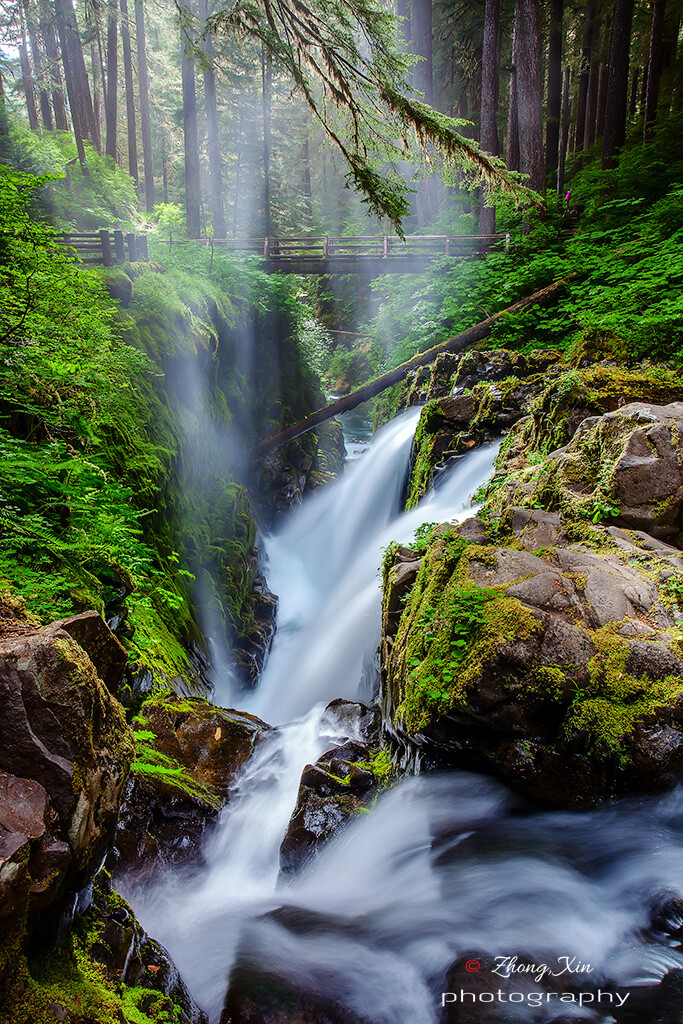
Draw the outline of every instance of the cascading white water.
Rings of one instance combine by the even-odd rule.
[[[278,534],[266,542],[269,582],[281,600],[275,644],[258,689],[246,703],[246,709],[272,722],[288,721],[307,712],[316,702],[356,697],[365,665],[372,662],[380,637],[380,567],[383,549],[393,540],[409,541],[420,523],[462,518],[467,512],[471,495],[490,474],[497,449],[495,445],[474,452],[459,462],[444,479],[441,486],[409,513],[396,515],[406,479],[410,446],[420,410],[409,410],[379,433],[371,449],[341,480],[310,501]]]
[[[683,967],[682,954],[647,937],[648,909],[659,896],[678,891],[683,877],[683,790],[662,799],[628,803],[589,814],[530,813],[498,783],[465,773],[405,780],[381,799],[375,809],[347,826],[298,876],[278,879],[278,850],[296,799],[301,770],[341,737],[341,727],[322,710],[331,697],[356,695],[364,664],[371,661],[379,633],[379,567],[382,548],[392,540],[409,540],[419,523],[464,518],[468,497],[489,474],[496,449],[483,449],[464,458],[442,479],[441,486],[411,513],[397,515],[417,412],[409,412],[390,425],[342,480],[308,502],[267,544],[270,584],[281,597],[277,639],[259,689],[247,702],[249,710],[284,724],[269,734],[249,763],[206,851],[206,865],[197,871],[172,873],[149,890],[126,892],[145,927],[169,948],[197,1001],[217,1020],[235,956],[259,963],[301,989],[324,994],[373,1024],[436,1024],[440,1011],[436,994],[444,987],[447,968],[460,953],[525,954],[533,959],[573,955],[592,965],[591,982],[607,977],[626,986],[661,976],[671,967]],[[521,1021],[547,1020],[547,1008],[524,1009]],[[285,919],[270,912],[285,907]]]

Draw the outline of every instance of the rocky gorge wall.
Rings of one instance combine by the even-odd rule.
[[[553,352],[522,355],[494,352],[444,358],[405,387],[404,402],[427,398],[415,437],[408,503],[412,504],[462,454],[506,431],[494,476],[476,516],[458,527],[431,524],[409,548],[390,547],[385,561],[382,655],[382,695],[386,725],[402,758],[428,766],[454,766],[490,772],[528,796],[558,806],[590,806],[622,793],[661,790],[674,785],[683,769],[683,556],[680,550],[683,510],[682,388],[679,376],[665,367],[627,368],[608,359],[593,363],[580,352],[561,361]]]

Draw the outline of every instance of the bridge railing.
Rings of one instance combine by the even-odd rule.
[[[504,235],[430,235],[410,236],[404,239],[393,236],[312,236],[249,237],[226,239],[202,239],[190,241],[211,247],[212,255],[215,248],[234,252],[249,253],[260,256],[270,265],[286,265],[291,262],[321,262],[334,259],[340,262],[367,259],[372,261],[390,258],[394,261],[402,259],[433,259],[443,256],[459,256],[483,251],[503,239]],[[64,233],[56,239],[74,250],[83,262],[110,265],[127,261],[132,262],[149,260],[147,236],[104,229],[98,231]],[[174,238],[171,233],[167,242],[170,251],[174,245],[186,244],[191,240]]]
[[[130,233],[125,234],[119,230],[111,231],[104,229],[94,232],[86,232],[64,233],[55,237],[61,245],[74,249],[79,258],[84,262],[110,266],[117,263],[145,261],[149,260],[147,236]]]

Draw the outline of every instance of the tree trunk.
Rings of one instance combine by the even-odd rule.
[[[517,77],[515,61],[516,57],[516,36],[513,30],[512,57],[512,65],[510,74],[506,153],[506,166],[508,170],[520,171],[519,119],[517,88]]]
[[[109,0],[108,4],[107,25],[107,82],[105,106],[106,136],[106,155],[117,161],[118,80],[118,0]]]
[[[480,146],[486,152],[496,156],[499,152],[499,143],[497,125],[498,92],[499,80],[499,16],[500,0],[486,0],[484,15],[484,29],[482,54],[481,108],[480,127]],[[479,229],[482,234],[495,234],[496,211],[494,207],[485,206],[481,208]]]
[[[139,174],[137,144],[137,134],[132,57],[127,0],[120,0],[121,24],[121,35],[123,55],[126,99],[126,118],[127,128],[129,173],[137,186],[139,182]]]
[[[73,54],[69,44],[69,32],[61,0],[55,0],[56,16],[55,21],[62,57],[66,85],[67,97],[71,114],[72,128],[80,165],[84,176],[89,176],[90,173],[84,147],[84,131],[82,117],[82,111],[79,106],[75,76],[73,68]]]
[[[566,66],[564,72],[561,117],[561,125],[558,158],[557,193],[560,197],[564,190],[566,159],[568,147],[570,120],[570,92],[571,76],[570,67]]]
[[[101,149],[102,129],[103,119],[102,115],[103,109],[103,80],[98,62],[95,43],[91,43],[91,62],[93,81],[93,89],[92,93],[94,118],[97,126],[97,135],[100,140],[100,147]]]
[[[36,24],[29,6],[28,0],[24,0],[28,33],[36,79],[38,83],[41,117],[44,128],[49,131],[54,130],[54,124],[47,85],[44,56],[41,50]]]
[[[163,202],[168,204],[168,168],[166,148],[166,137],[165,132],[162,132],[161,141],[162,176]]]
[[[599,84],[599,79],[601,63],[601,50],[600,27],[594,18],[593,45],[586,102],[586,109],[583,139],[577,134],[576,141],[577,147],[582,144],[584,152],[595,142],[597,119]]]
[[[577,110],[575,144],[577,150],[583,148],[588,104],[588,97],[593,45],[595,8],[593,0],[588,0],[586,5],[581,57],[579,87],[577,102]]]
[[[415,87],[424,94],[425,102],[430,105],[433,103],[433,68],[432,55],[433,51],[432,30],[432,0],[412,0],[412,18],[411,22],[412,46],[414,54],[422,58],[414,67],[414,77]]]
[[[551,0],[548,58],[547,93],[546,150],[546,174],[555,179],[558,166],[561,107],[563,82],[562,63],[564,0]],[[551,184],[556,186],[556,180],[552,180]]]
[[[423,93],[425,103],[433,105],[433,47],[432,0],[412,0],[411,32],[413,53],[421,58],[415,66],[413,72],[415,88]],[[420,180],[416,200],[418,224],[422,229],[429,224],[433,215],[434,190],[430,177]]]
[[[520,171],[529,176],[529,187],[541,192],[545,189],[545,174],[543,144],[542,91],[538,0],[516,0],[515,17],[516,85],[519,125]]]
[[[307,225],[306,226],[308,231],[312,229],[313,214],[312,191],[311,175],[309,126],[307,120],[305,137],[302,147],[302,186]]]
[[[657,107],[659,92],[659,83],[663,65],[663,42],[665,7],[665,0],[655,0],[653,10],[649,53],[647,87],[644,117],[644,142],[646,143],[651,133],[651,129],[656,119]]]
[[[264,207],[264,234],[269,237],[272,233],[270,177],[271,127],[271,100],[272,78],[272,66],[270,54],[263,47],[261,56],[262,72],[262,114],[263,136],[263,157],[264,191],[263,197]]]
[[[602,163],[603,169],[616,166],[619,152],[625,141],[628,94],[629,60],[634,0],[615,0],[613,11],[609,67],[607,79],[607,94],[609,101],[606,108],[604,125]]]
[[[597,103],[595,133],[594,137],[596,140],[602,138],[604,131],[604,126],[607,98],[607,90],[608,68],[607,63],[601,62],[599,72],[597,95]]]
[[[277,448],[336,415],[354,408],[402,380],[415,369],[431,364],[441,352],[462,352],[468,347],[486,338],[499,320],[507,316],[513,316],[534,305],[549,306],[557,301],[565,287],[566,281],[560,280],[524,298],[513,305],[487,318],[456,336],[417,355],[351,393],[333,402],[323,409],[317,411],[275,436],[262,441],[256,445],[254,454],[261,456]]]
[[[135,18],[136,28],[140,103],[144,177],[145,181],[145,200],[147,213],[151,213],[155,204],[154,168],[152,147],[149,90],[149,81],[146,51],[146,38],[144,12],[142,0],[135,0]]]
[[[52,14],[46,0],[41,0],[40,17],[41,32],[52,83],[52,99],[55,117],[55,126],[58,131],[69,132],[69,126],[64,96],[63,85],[59,63],[59,52],[55,37]]]
[[[640,68],[636,67],[633,71],[631,83],[631,88],[628,113],[629,119],[634,119],[637,111],[638,87],[640,72]]]
[[[206,110],[207,138],[211,192],[210,197],[210,205],[214,238],[225,238],[227,233],[224,210],[223,182],[215,76],[213,60],[215,54],[212,35],[207,35],[203,45],[207,60],[203,70],[203,79]],[[205,24],[209,13],[206,0],[202,0],[201,9],[201,16]]]
[[[181,40],[182,56],[181,61],[185,170],[185,198],[187,234],[189,238],[198,238],[200,234],[200,190],[196,93],[194,63],[189,41],[184,30],[181,30]]]
[[[20,4],[19,9],[22,43],[18,46],[24,94],[30,130],[38,130],[40,126],[35,99],[35,93],[33,81],[33,76],[28,55],[24,6]]]
[[[101,143],[93,105],[89,78],[87,73],[80,31],[72,0],[55,0],[55,4],[65,28],[64,39],[69,57],[69,63],[74,90],[74,99],[78,108],[78,114],[83,138],[90,140],[97,150],[101,153]],[[74,117],[74,111],[72,106],[72,121]]]

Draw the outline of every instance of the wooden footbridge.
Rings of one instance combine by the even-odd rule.
[[[156,240],[171,250],[175,245],[199,244],[210,248],[212,254],[225,251],[258,256],[261,267],[271,273],[286,273],[324,275],[355,274],[372,277],[390,273],[422,273],[437,260],[459,260],[487,251],[493,244],[506,240],[505,235],[469,235],[409,236],[404,239],[387,235],[375,237],[280,237],[188,240],[171,237],[166,241]],[[109,266],[126,261],[135,262],[148,259],[148,236],[103,229],[95,232],[66,234],[57,237],[61,243],[72,248],[84,262]]]

